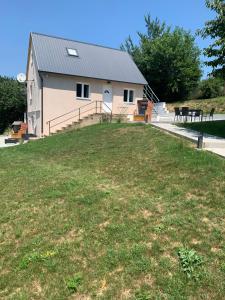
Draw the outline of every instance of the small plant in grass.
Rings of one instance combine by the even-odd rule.
[[[221,266],[221,270],[224,274],[225,272],[225,262],[224,263],[223,262]]]
[[[68,279],[66,283],[67,287],[70,291],[72,293],[74,293],[78,291],[78,287],[80,286],[82,281],[82,277],[80,273],[75,274],[72,278],[70,278]]]
[[[34,262],[38,262],[45,261],[56,255],[57,255],[57,251],[51,250],[41,253],[37,252],[36,251],[28,255],[24,256],[22,260],[21,260],[19,265],[20,269],[26,269],[30,263]]]
[[[196,272],[199,266],[202,265],[203,261],[202,257],[198,255],[196,251],[192,249],[184,248],[180,248],[178,251],[178,255],[180,260],[183,271],[184,271],[188,278],[194,277],[196,278],[198,277]]]
[[[156,226],[155,225],[154,230],[157,234],[158,233],[162,232],[165,228],[166,227],[162,224],[160,224]]]
[[[152,299],[152,298],[149,292],[143,289],[139,289],[141,290],[136,291],[135,295],[134,300],[148,300]]]

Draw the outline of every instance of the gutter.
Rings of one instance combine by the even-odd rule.
[[[40,72],[39,71],[39,75],[41,80],[41,136],[43,136],[43,78]]]

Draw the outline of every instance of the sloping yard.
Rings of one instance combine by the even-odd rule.
[[[225,97],[223,96],[224,97],[220,97],[209,99],[201,99],[182,101],[178,102],[170,103],[167,104],[167,107],[170,112],[174,112],[174,107],[179,107],[186,106],[192,109],[202,109],[205,113],[211,112],[209,111],[213,108],[215,108],[215,112],[218,114],[224,114],[225,112]]]
[[[0,299],[178,299],[223,299],[225,294],[225,209],[225,161],[211,154],[197,151],[187,142],[165,134],[149,126],[113,124],[93,126],[15,147],[0,150],[0,185],[1,193],[0,212]]]

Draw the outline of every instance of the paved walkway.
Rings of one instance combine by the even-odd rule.
[[[159,122],[153,122],[152,124],[153,126],[173,134],[177,136],[183,137],[197,144],[198,137],[200,134],[199,132],[195,131],[185,128],[179,127],[171,123]],[[204,149],[217,154],[225,158],[225,139],[223,138],[218,137],[206,134],[204,134],[203,142],[204,144]]]

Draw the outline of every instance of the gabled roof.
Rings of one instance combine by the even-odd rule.
[[[124,82],[142,84],[147,84],[145,79],[128,53],[120,50],[72,40],[45,35],[37,33],[31,33],[31,42],[33,43],[34,53],[36,58],[38,71],[48,72],[85,77]],[[73,56],[69,56],[67,50],[68,48],[75,49],[78,53],[78,57]]]

